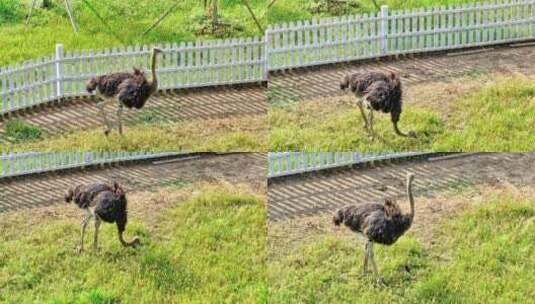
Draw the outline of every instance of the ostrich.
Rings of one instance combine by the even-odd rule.
[[[349,88],[357,97],[357,103],[365,123],[365,127],[371,134],[373,139],[375,135],[373,129],[373,111],[381,111],[385,113],[390,113],[394,130],[397,135],[405,137],[417,137],[413,130],[406,134],[400,131],[397,125],[402,111],[402,92],[401,81],[398,75],[393,72],[387,73],[373,72],[363,72],[346,75],[340,82],[340,88],[344,91]],[[367,119],[363,106],[363,103],[369,111]]]
[[[128,73],[124,72],[107,74],[91,78],[87,83],[86,88],[90,94],[96,90],[101,101],[97,103],[100,113],[106,126],[105,133],[106,137],[110,133],[111,127],[104,110],[106,103],[111,102],[116,98],[118,105],[117,113],[119,134],[122,134],[122,119],[123,107],[141,109],[151,95],[157,91],[158,87],[158,82],[156,72],[157,56],[163,51],[158,48],[153,48],[151,58],[152,66],[151,64],[152,78],[150,81],[146,79],[144,72],[134,67],[132,73]]]
[[[410,228],[414,218],[414,201],[412,191],[412,183],[414,179],[414,174],[407,173],[406,189],[410,204],[410,214],[403,214],[396,202],[388,199],[384,199],[384,204],[376,203],[368,203],[357,205],[346,206],[336,211],[333,217],[333,221],[334,225],[338,226],[342,223],[352,231],[364,235],[367,239],[365,250],[363,271],[366,276],[368,269],[368,261],[371,260],[371,264],[374,272],[378,274],[377,266],[374,259],[373,244],[376,243],[387,245],[391,245]],[[379,281],[383,282],[382,277]]]
[[[95,221],[95,230],[93,248],[95,251],[98,246],[98,234],[101,221],[111,223],[115,222],[117,226],[119,240],[124,247],[135,247],[141,243],[137,237],[130,241],[125,241],[123,235],[127,221],[127,202],[124,191],[116,182],[111,185],[103,183],[96,183],[88,185],[79,185],[73,188],[69,189],[65,196],[65,201],[69,203],[73,201],[77,206],[85,211],[86,215],[82,221],[81,234],[81,243],[79,249],[80,254],[83,250],[85,230],[92,217]]]

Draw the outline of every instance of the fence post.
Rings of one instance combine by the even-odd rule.
[[[388,7],[387,5],[383,5],[382,7],[381,5],[380,16],[380,30],[381,54],[382,56],[386,55],[388,51],[387,49],[388,43],[387,45],[388,24]]]
[[[262,80],[268,81],[269,71],[269,58],[268,54],[269,54],[270,41],[269,37],[270,27],[268,27],[265,32],[264,43],[264,62],[264,79]]]
[[[58,98],[62,97],[63,95],[63,45],[61,44],[56,44],[56,52],[55,56],[56,64],[56,93]]]

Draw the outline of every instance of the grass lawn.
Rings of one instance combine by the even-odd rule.
[[[203,26],[207,25],[203,1],[189,0],[180,1],[177,7],[158,26],[145,36],[141,34],[177,1],[173,0],[161,0],[157,1],[141,0],[135,2],[124,0],[101,1],[91,0],[72,0],[73,13],[79,30],[78,36],[73,33],[63,2],[59,0],[49,1],[54,5],[49,9],[35,9],[29,26],[25,27],[25,22],[31,0],[1,0],[0,5],[0,35],[2,39],[2,46],[0,50],[0,66],[54,54],[55,43],[63,43],[66,50],[93,49],[125,45],[148,44],[166,42],[194,41],[198,39],[212,39],[214,35],[202,31]],[[222,37],[237,37],[262,36],[246,8],[240,0],[219,0],[219,11],[223,21],[232,26],[222,31]],[[251,5],[260,22],[265,26],[266,0],[249,0]],[[103,21],[96,16],[95,11],[102,17]]]
[[[469,303],[531,303],[535,293],[531,283],[535,278],[535,221],[535,197],[521,199],[510,193],[493,193],[484,196],[482,202],[465,209],[454,216],[446,216],[438,223],[425,226],[423,234],[432,234],[433,244],[425,243],[412,230],[391,247],[375,245],[378,266],[388,286],[380,287],[371,277],[365,278],[361,276],[363,256],[363,246],[351,232],[344,233],[345,237],[336,237],[331,234],[320,236],[294,246],[289,253],[276,256],[268,264],[268,274],[270,290],[270,303]]]
[[[308,20],[314,17],[325,17],[349,14],[356,14],[373,13],[377,11],[372,0],[349,0],[333,5],[329,8],[326,4],[330,0],[277,0],[273,6],[269,10],[267,19],[269,24],[288,22],[303,20]],[[423,7],[432,7],[463,4],[477,2],[472,0],[377,0],[377,5],[388,5],[391,10],[400,9],[407,9]]]
[[[210,151],[224,152],[229,151],[253,152],[267,150],[268,131],[267,120],[261,117],[250,117],[205,120],[184,122],[171,124],[167,123],[156,123],[138,124],[125,128],[123,136],[118,135],[115,128],[109,138],[105,137],[101,127],[86,131],[76,131],[62,136],[50,136],[44,135],[37,139],[19,140],[13,144],[5,145],[7,150],[20,151],[35,151],[52,152],[77,150],[86,151],[195,151],[203,152]]]
[[[39,217],[32,210],[14,214],[0,215],[0,295],[0,302],[5,303],[242,303],[266,302],[267,292],[265,270],[266,235],[265,230],[265,209],[263,198],[239,187],[205,185],[200,188],[167,190],[155,195],[158,201],[130,197],[130,205],[150,202],[150,206],[139,206],[141,212],[131,212],[126,233],[127,239],[134,235],[141,236],[142,246],[136,249],[123,249],[116,238],[116,226],[107,224],[102,225],[98,253],[92,252],[90,244],[94,230],[89,226],[85,253],[79,255],[74,252],[79,238],[79,224],[83,214],[73,206],[59,206]],[[171,206],[162,210],[160,200],[170,199]],[[72,209],[71,216],[60,216],[63,209]]]
[[[304,150],[359,151],[532,151],[535,147],[535,85],[532,78],[520,76],[504,77],[473,92],[450,101],[431,105],[406,103],[399,125],[402,131],[414,130],[419,135],[417,139],[398,137],[393,131],[389,115],[376,114],[374,127],[378,136],[373,142],[363,127],[363,120],[356,106],[326,100],[314,101],[293,102],[283,105],[273,105],[269,113],[270,133],[270,151]]]

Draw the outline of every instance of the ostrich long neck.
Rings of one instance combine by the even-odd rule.
[[[135,237],[130,241],[128,241],[124,240],[123,233],[119,232],[119,239],[121,243],[124,247],[130,247],[134,245],[138,242],[138,238],[136,237]]]
[[[412,190],[412,185],[413,177],[407,177],[407,183],[406,187],[407,195],[409,199],[410,207],[410,213],[411,223],[413,219],[415,212],[414,204],[414,200]]]
[[[150,83],[151,87],[151,91],[154,92],[156,91],[158,87],[158,83],[156,70],[157,62],[157,54],[154,50],[152,53],[152,64],[151,69],[152,75],[152,79]]]

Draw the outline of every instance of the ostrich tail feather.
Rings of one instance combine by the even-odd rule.
[[[86,85],[86,89],[88,93],[92,94],[95,90],[97,88],[98,80],[97,78],[93,77],[88,81]]]
[[[342,210],[338,210],[333,217],[333,224],[336,226],[340,226],[344,219],[344,214]]]

